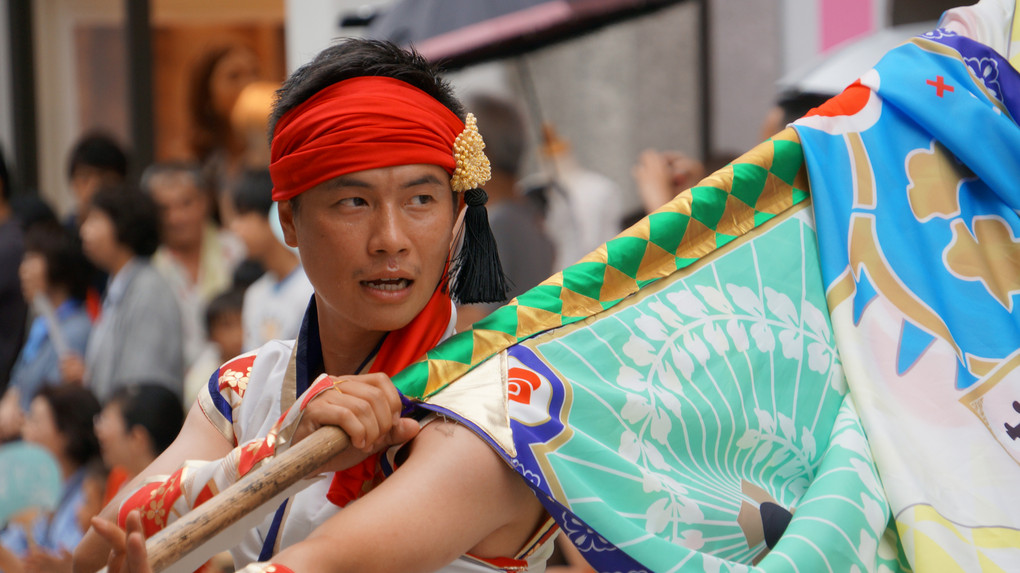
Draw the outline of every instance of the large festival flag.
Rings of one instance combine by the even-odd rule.
[[[1020,322],[1015,304],[1020,285],[1020,128],[1020,77],[1007,60],[986,46],[943,30],[935,30],[894,51],[836,101],[798,123],[809,171],[825,174],[812,181],[822,271],[841,361],[871,446],[908,560],[918,570],[1009,571],[1020,563],[1020,425]]]
[[[1008,571],[1020,561],[1020,326],[1012,303],[1020,285],[1020,185],[1020,132],[1016,124],[1020,77],[1007,61],[986,46],[937,30],[892,51],[858,83],[799,123],[746,154],[593,253],[430,352],[426,358],[394,378],[403,392],[477,430],[529,484],[588,560],[600,571],[893,571]]]

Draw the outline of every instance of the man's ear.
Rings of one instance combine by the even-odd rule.
[[[298,247],[295,228],[293,206],[290,200],[277,202],[280,223],[286,244],[294,249]]]

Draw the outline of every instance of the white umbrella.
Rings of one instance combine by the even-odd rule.
[[[788,99],[802,95],[814,95],[830,97],[839,93],[877,63],[885,53],[913,37],[928,32],[936,27],[936,21],[913,23],[879,30],[859,39],[845,43],[821,55],[812,61],[791,71],[776,82],[781,99]]]

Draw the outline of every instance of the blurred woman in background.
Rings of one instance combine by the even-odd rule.
[[[35,311],[36,315],[29,329],[27,338],[12,369],[10,383],[0,403],[0,442],[20,435],[24,415],[35,395],[42,387],[68,381],[63,379],[60,370],[60,359],[69,354],[84,355],[92,324],[84,305],[91,269],[75,239],[62,227],[54,223],[49,225],[38,225],[29,230],[25,239],[25,255],[20,266],[19,273],[23,295]]]
[[[229,44],[207,51],[192,70],[189,98],[189,109],[191,117],[190,147],[192,155],[202,165],[204,174],[215,193],[214,204],[221,209],[226,206],[222,196],[243,165],[246,151],[245,135],[238,132],[232,124],[231,115],[243,89],[260,78],[260,64],[257,56],[251,48],[242,44]],[[228,226],[230,217],[229,210],[223,211],[218,210],[215,214],[218,222]]]
[[[53,568],[70,568],[70,553],[81,540],[83,533],[78,520],[78,513],[84,499],[85,466],[99,455],[99,446],[93,430],[93,419],[100,411],[99,403],[90,391],[79,386],[67,384],[42,388],[32,401],[23,429],[23,439],[42,447],[52,454],[60,468],[63,485],[55,511],[41,512],[27,525],[11,524],[0,534],[0,543],[10,552],[22,559],[29,558],[37,563],[46,562]]]
[[[150,258],[159,244],[159,216],[154,201],[135,187],[113,187],[99,190],[93,198],[91,209],[81,229],[84,252],[91,262],[111,276],[103,303],[101,315],[91,333],[84,359],[74,356],[61,360],[65,379],[83,380],[102,402],[117,388],[144,380],[159,383],[180,395],[184,369],[181,313],[173,293],[163,277],[151,264]]]

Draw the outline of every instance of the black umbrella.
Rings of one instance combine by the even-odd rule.
[[[454,69],[488,60],[518,55],[592,31],[606,25],[647,13],[684,0],[398,0],[372,20],[366,31],[366,37],[389,40],[402,45],[412,45],[430,60],[442,63],[446,69]]]
[[[368,11],[352,12],[344,15],[340,26],[367,26],[362,34],[369,38],[389,40],[404,46],[413,46],[430,60],[450,71],[487,61],[518,56],[630,19],[690,0],[397,0],[392,3]],[[693,0],[699,4],[701,37],[701,129],[703,154],[711,152],[711,103],[708,52],[709,54],[709,0]],[[544,121],[524,58],[516,58],[515,65],[533,119],[540,127]]]

